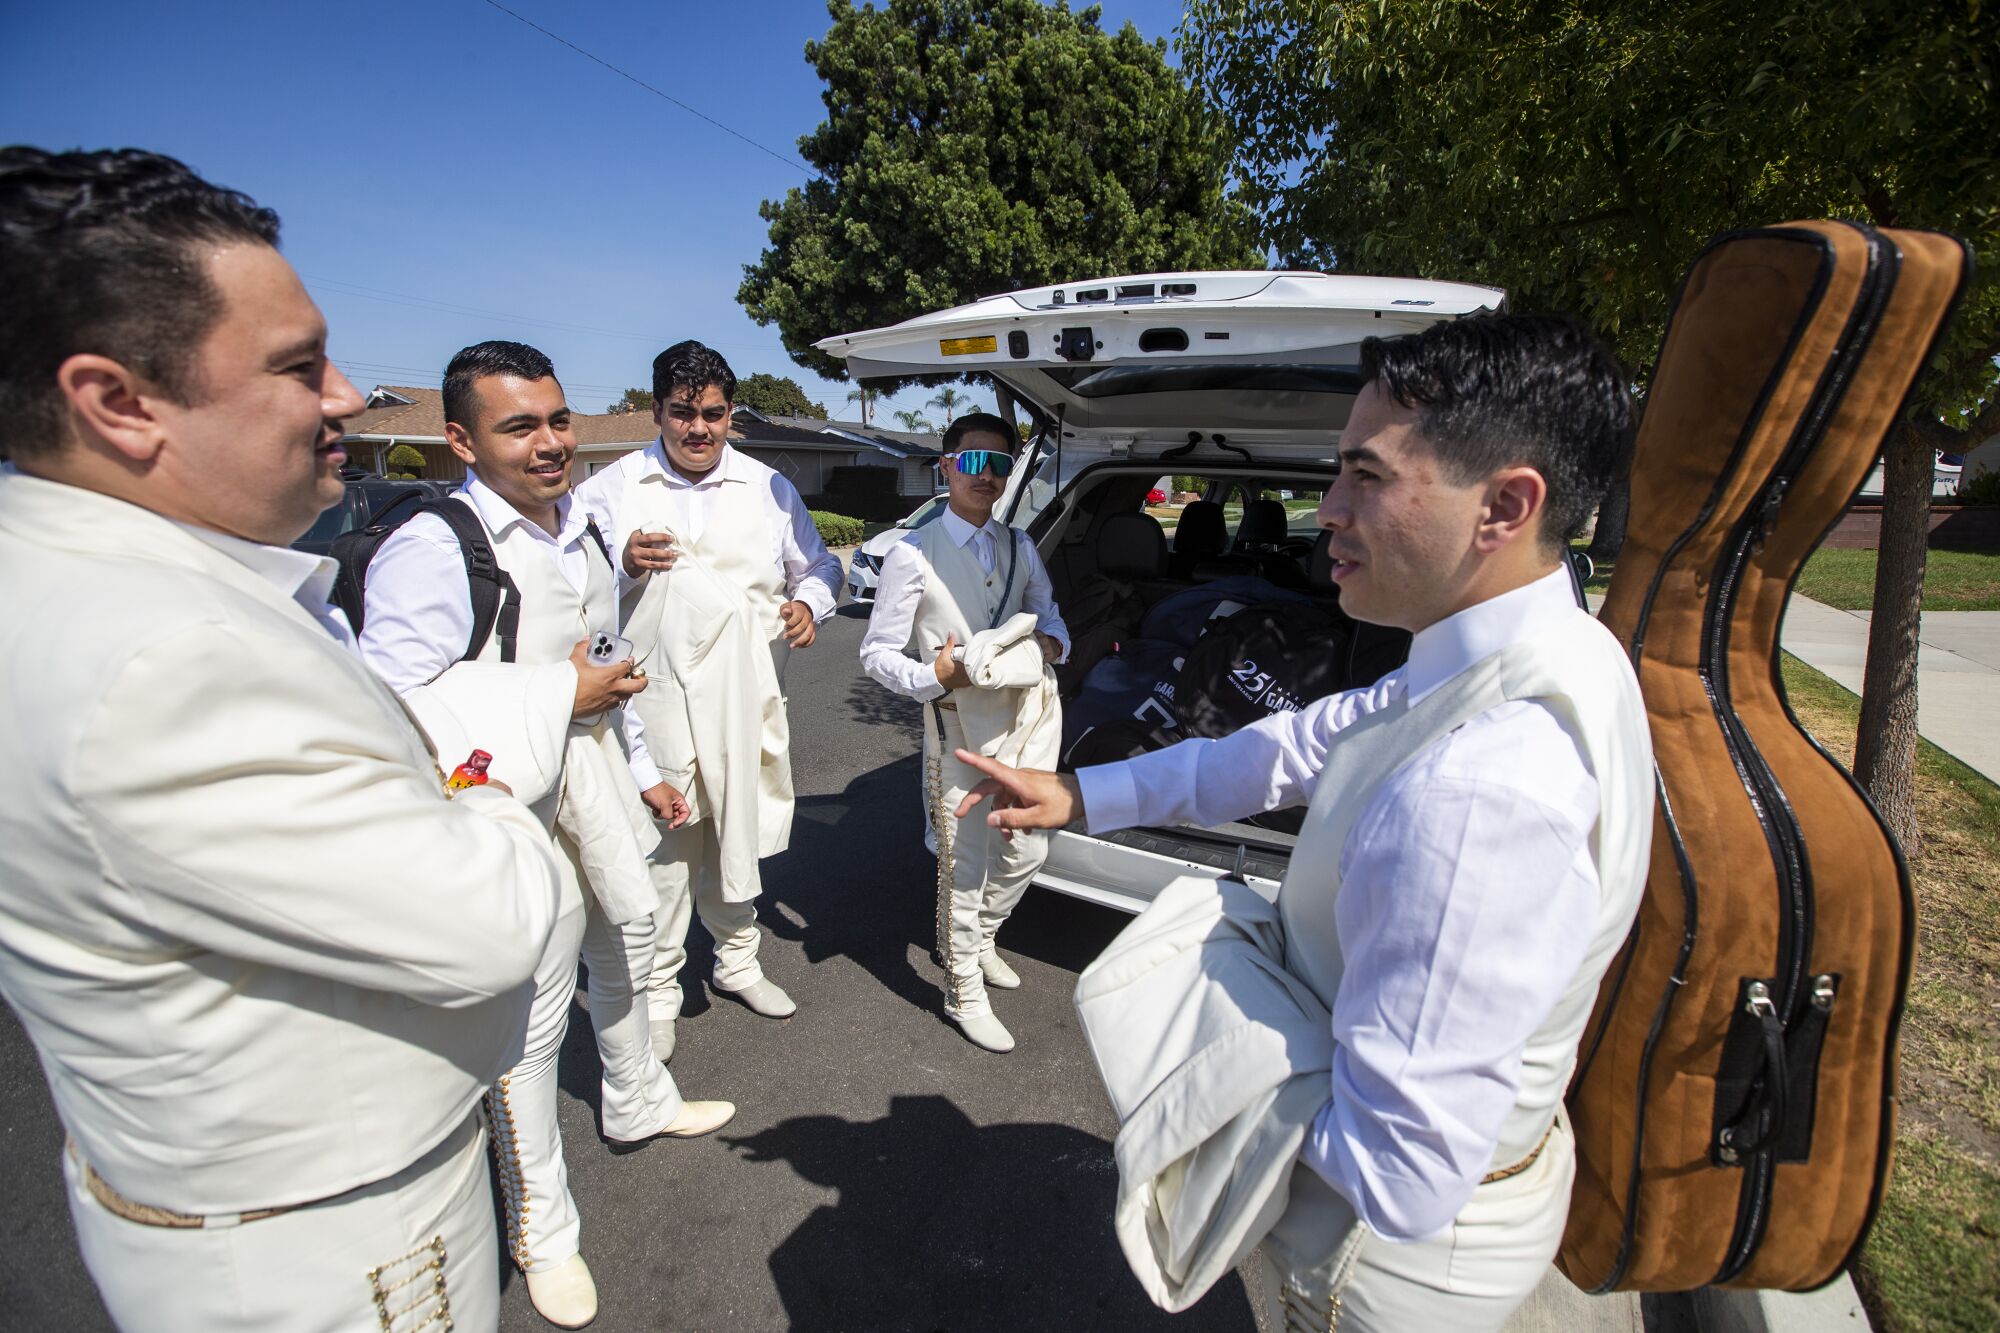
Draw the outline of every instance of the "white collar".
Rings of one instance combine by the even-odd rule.
[[[953,511],[948,504],[941,517],[944,530],[960,548],[968,545],[976,533],[984,531],[994,538],[997,547],[1000,534],[996,520],[990,517],[984,527],[976,527]]]
[[[322,612],[329,602],[339,567],[330,557],[317,556],[284,547],[255,542],[210,529],[174,520],[167,521],[248,569],[270,585],[315,613]]]
[[[1414,635],[1404,676],[1408,703],[1412,706],[1472,665],[1517,642],[1545,633],[1582,612],[1577,605],[1568,570],[1563,566],[1526,585],[1473,605],[1426,628]]]
[[[715,465],[697,480],[691,480],[682,474],[669,463],[662,438],[657,437],[643,455],[645,462],[644,475],[658,475],[671,487],[679,489],[692,489],[716,486],[726,482],[745,480],[737,463],[738,450],[725,441]]]
[[[559,531],[553,537],[539,525],[530,520],[480,478],[475,471],[468,469],[466,480],[459,491],[472,503],[490,533],[497,538],[512,524],[521,523],[531,534],[554,542],[560,549],[567,549],[583,537],[589,516],[573,505],[573,493],[566,493],[556,503]]]

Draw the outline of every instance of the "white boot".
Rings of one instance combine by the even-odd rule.
[[[783,990],[766,978],[761,978],[748,986],[738,989],[727,989],[718,985],[713,989],[745,1005],[755,1013],[768,1018],[779,1019],[787,1018],[796,1012],[797,1006]]]
[[[950,1015],[959,1025],[968,1039],[983,1049],[997,1053],[1006,1053],[1014,1049],[1015,1042],[1008,1030],[990,1010],[982,1013],[962,1016],[956,1014]]]
[[[730,1101],[685,1101],[679,1113],[667,1124],[638,1139],[627,1140],[613,1139],[614,1143],[624,1145],[623,1151],[630,1151],[631,1147],[657,1137],[693,1138],[708,1134],[727,1124],[735,1116],[736,1108]]]
[[[1021,982],[1019,975],[994,950],[989,950],[980,956],[980,969],[987,985],[996,989],[1009,990],[1019,989]]]
[[[598,1297],[592,1276],[582,1256],[578,1253],[553,1269],[525,1274],[530,1299],[537,1311],[549,1322],[565,1329],[581,1328],[592,1322],[598,1314]]]
[[[671,1061],[676,1045],[676,1021],[672,1019],[653,1019],[650,1024],[650,1038],[655,1056],[664,1064]]]

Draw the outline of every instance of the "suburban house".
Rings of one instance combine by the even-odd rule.
[[[896,494],[926,498],[937,490],[934,465],[940,453],[939,436],[886,431],[849,422],[832,422],[807,418],[769,417],[739,404],[732,421],[731,444],[789,478],[803,495],[823,494],[833,468],[847,466],[894,468],[897,475]],[[379,474],[389,473],[388,453],[400,444],[414,447],[425,455],[424,477],[454,482],[464,476],[464,467],[445,443],[441,390],[406,386],[378,386],[368,395],[366,410],[350,420],[344,442],[352,462]],[[657,437],[657,429],[647,412],[573,415],[579,478],[590,475],[629,452],[645,448]]]

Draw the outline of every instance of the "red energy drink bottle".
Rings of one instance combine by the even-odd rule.
[[[488,769],[492,756],[484,750],[474,749],[466,761],[455,768],[445,783],[445,790],[449,792],[486,784],[489,780]]]

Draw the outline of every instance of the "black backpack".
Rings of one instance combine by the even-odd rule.
[[[435,500],[414,489],[393,501],[364,525],[333,540],[329,553],[338,565],[332,601],[342,609],[357,637],[364,626],[367,567],[389,535],[420,513],[434,513],[452,529],[464,561],[473,613],[473,625],[462,660],[475,659],[491,635],[498,632],[502,662],[514,662],[520,615],[520,595],[510,576],[500,567],[483,524],[469,506],[450,499]],[[615,571],[607,543],[592,518],[586,528]]]

